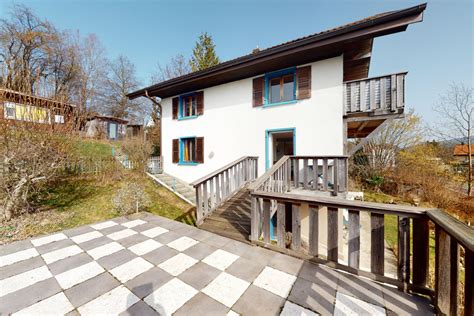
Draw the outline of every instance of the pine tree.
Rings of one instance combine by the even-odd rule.
[[[216,65],[220,63],[220,61],[215,51],[215,44],[214,44],[211,36],[205,32],[200,35],[198,40],[193,51],[193,55],[190,61],[190,64],[192,71],[196,71],[205,69]]]

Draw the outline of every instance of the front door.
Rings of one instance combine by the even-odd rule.
[[[290,129],[267,130],[266,139],[266,169],[268,169],[285,155],[295,155],[295,132],[292,128]]]
[[[117,137],[117,124],[113,122],[109,122],[109,139],[111,139],[115,140]]]

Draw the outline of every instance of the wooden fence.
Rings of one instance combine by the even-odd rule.
[[[258,157],[245,156],[190,184],[196,189],[196,205],[197,223],[198,225],[218,207],[231,197],[250,181],[256,179],[258,173],[257,170]]]

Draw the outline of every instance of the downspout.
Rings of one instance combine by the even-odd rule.
[[[160,103],[156,101],[153,97],[150,97],[147,90],[145,90],[144,93],[145,93],[145,97],[154,103],[157,107],[159,111],[159,139],[160,137],[159,142],[160,155],[161,157],[163,153],[162,148],[162,107]]]

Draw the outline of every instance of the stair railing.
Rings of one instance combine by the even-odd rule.
[[[190,184],[195,188],[196,194],[196,209],[197,225],[200,225],[206,217],[207,217],[216,209],[240,190],[243,186],[257,178],[258,170],[258,157],[250,156],[245,156],[197,180]]]

